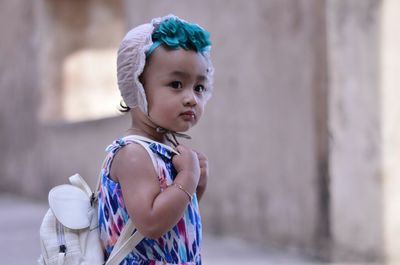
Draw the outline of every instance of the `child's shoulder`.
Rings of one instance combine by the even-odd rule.
[[[116,181],[119,179],[114,176],[130,175],[134,172],[150,172],[154,171],[152,161],[148,153],[145,148],[141,145],[135,142],[130,142],[120,147],[118,151],[114,156],[113,161],[111,167],[111,178]]]
[[[120,147],[120,148],[114,157],[114,160],[119,159],[130,160],[128,161],[136,162],[141,160],[145,160],[147,159],[144,159],[149,157],[148,153],[144,147],[138,143],[136,142],[128,142],[128,143]]]

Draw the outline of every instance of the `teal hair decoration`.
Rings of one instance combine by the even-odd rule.
[[[206,31],[196,24],[190,23],[183,21],[178,18],[169,18],[159,23],[161,24],[155,26],[155,29],[152,35],[153,44],[146,53],[146,57],[150,56],[155,49],[161,45],[164,45],[171,49],[175,49],[182,48],[186,50],[192,50],[203,53],[209,50],[211,46],[211,43],[209,39],[210,34]]]

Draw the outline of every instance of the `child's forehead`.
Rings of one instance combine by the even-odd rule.
[[[184,77],[191,74],[196,74],[196,75],[205,77],[207,74],[207,64],[206,60],[202,54],[194,51],[181,49],[171,50],[167,49],[163,47],[159,47],[148,59],[146,64],[146,68],[151,71],[162,72],[166,74]]]

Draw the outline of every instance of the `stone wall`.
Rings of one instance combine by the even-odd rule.
[[[70,93],[66,85],[72,80],[65,80],[66,77],[65,70],[68,58],[80,52],[89,51],[93,54],[97,51],[113,49],[116,50],[124,32],[125,18],[124,20],[122,4],[120,0],[109,1],[97,0],[74,1],[66,0],[60,0],[56,1],[48,0],[37,0],[36,13],[38,24],[35,30],[40,37],[38,51],[40,55],[39,71],[41,77],[39,80],[41,94],[41,102],[39,112],[40,121],[47,123],[55,122],[67,119],[70,112],[67,108],[70,104]],[[82,103],[73,105],[84,109],[93,104],[89,102],[85,104],[83,100],[79,100],[86,94],[81,91],[76,91],[79,87],[75,88],[76,101]],[[91,87],[87,88],[93,94],[92,98],[96,99],[96,88]],[[93,65],[86,66],[93,70],[102,66],[101,65]],[[87,100],[91,97],[83,97]],[[87,71],[86,68],[81,71]]]
[[[340,260],[384,260],[389,264],[398,264],[400,259],[399,253],[400,243],[397,236],[400,228],[400,214],[398,188],[399,188],[400,134],[400,110],[398,106],[399,90],[398,68],[400,64],[398,18],[400,7],[397,1],[388,0],[384,1],[333,1],[328,1],[327,10],[329,65],[329,105],[330,119],[329,124],[331,138],[330,147],[331,202],[332,248],[334,258]]]
[[[35,171],[35,155],[34,150],[38,137],[38,126],[36,116],[39,100],[38,73],[37,69],[38,61],[37,51],[40,44],[36,30],[37,21],[35,11],[35,1],[15,0],[17,1],[1,1],[0,6],[0,30],[1,34],[0,49],[0,146],[1,153],[0,162],[1,173],[0,177],[1,183],[1,190],[6,190],[14,192],[24,192],[28,194],[34,193],[40,186],[37,182],[37,175]]]
[[[216,69],[215,92],[202,122],[192,133],[194,137],[193,144],[210,157],[211,177],[208,191],[202,206],[203,216],[206,231],[222,235],[238,236],[266,244],[299,248],[305,250],[313,250],[318,242],[319,232],[323,219],[319,213],[319,195],[317,191],[321,189],[318,177],[318,152],[320,144],[318,139],[316,108],[324,107],[315,101],[325,84],[319,78],[324,72],[324,53],[319,35],[325,29],[319,28],[324,16],[308,16],[308,12],[319,14],[325,8],[316,1],[277,1],[230,2],[225,4],[222,12],[217,11],[222,7],[220,2],[197,3],[189,6],[178,0],[173,6],[154,2],[126,1],[125,9],[129,25],[137,25],[154,17],[172,12],[184,18],[198,23],[210,30],[214,44],[213,57]],[[106,142],[124,131],[123,118],[72,124],[34,125],[40,128],[40,139],[35,140],[36,146],[27,149],[40,157],[33,161],[38,165],[36,174],[31,174],[41,195],[54,184],[64,182],[65,176],[79,171],[83,175],[94,176],[97,172]],[[63,19],[74,14],[72,9],[66,9],[64,1],[57,4],[45,1],[37,8],[39,33],[48,32],[49,36],[41,42],[40,78],[51,81],[45,85],[41,82],[41,90],[54,96],[46,96],[47,100],[59,97],[59,92],[49,91],[61,89],[58,81],[59,61],[83,41],[78,37],[87,20],[77,20],[78,26],[71,25],[72,21]],[[53,109],[56,117],[59,110]],[[56,50],[60,52],[57,56],[53,54]],[[50,108],[46,112],[52,114]]]
[[[187,5],[185,1],[160,2],[154,1],[125,1],[130,25],[137,25],[153,17],[173,13],[185,19],[196,22],[210,30],[213,43],[212,54],[216,70],[215,91],[200,125],[193,131],[195,145],[210,157],[211,177],[202,212],[207,231],[223,235],[238,236],[267,244],[299,247],[303,249],[314,249],[319,239],[318,231],[323,228],[319,196],[320,184],[318,170],[318,148],[326,143],[318,138],[317,117],[325,107],[317,99],[323,100],[325,57],[323,45],[325,31],[324,24],[324,6],[318,1],[228,1],[223,4],[219,1],[195,2]]]
[[[78,1],[18,0],[0,2],[0,55],[0,117],[1,147],[0,168],[1,190],[44,199],[49,188],[65,181],[67,176],[78,172],[94,183],[104,156],[103,148],[130,126],[128,116],[73,123],[63,121],[63,84],[61,68],[66,56],[82,48],[116,48],[123,32],[154,17],[172,13],[199,24],[210,30],[213,43],[212,56],[216,70],[214,94],[199,125],[190,132],[193,137],[189,144],[207,154],[210,160],[211,174],[208,189],[201,206],[205,232],[243,238],[263,244],[295,249],[339,261],[397,261],[400,245],[396,236],[400,226],[398,196],[399,157],[400,113],[397,102],[399,81],[396,73],[399,63],[396,11],[400,8],[395,0],[378,1],[310,0],[199,1],[189,3],[183,0],[165,1]],[[110,18],[115,18],[115,24],[107,24]],[[101,10],[108,10],[108,18]]]
[[[328,12],[330,81],[330,116],[331,150],[330,159],[332,210],[332,232],[336,250],[338,255],[347,255],[358,253],[362,253],[372,258],[380,255],[383,241],[381,230],[383,212],[381,199],[383,194],[379,186],[381,163],[381,129],[380,110],[381,106],[379,80],[379,30],[380,8],[379,1],[329,1]],[[354,242],[364,242],[361,244],[354,244]]]
[[[386,0],[382,8],[381,29],[381,53],[380,69],[381,75],[380,84],[382,88],[381,104],[382,132],[382,139],[383,168],[381,176],[384,191],[383,204],[385,206],[383,218],[384,225],[383,234],[385,239],[384,244],[385,245],[384,254],[388,261],[397,265],[400,261],[400,240],[398,236],[400,232],[400,192],[399,194],[400,181],[400,104],[398,104],[400,97],[400,77],[399,73],[400,65],[400,28],[398,25],[398,16],[400,9],[400,2],[395,0]]]

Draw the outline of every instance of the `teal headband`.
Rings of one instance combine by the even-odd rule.
[[[210,50],[211,44],[209,38],[210,34],[206,31],[196,24],[186,22],[176,17],[172,17],[163,21],[159,24],[155,26],[155,29],[152,34],[152,38],[153,44],[146,53],[146,57],[150,56],[155,49],[161,45],[165,45],[167,47],[171,49],[175,49],[182,48],[186,50],[192,50],[203,53]]]

